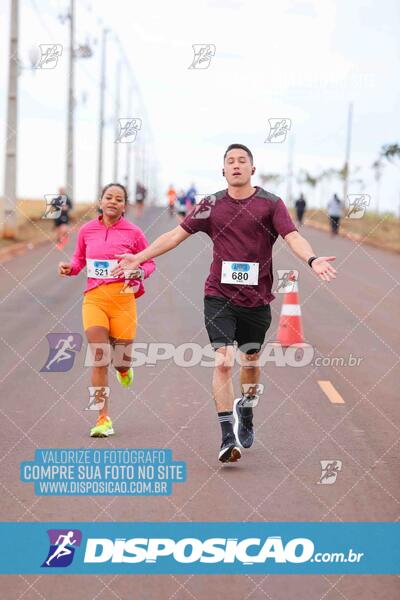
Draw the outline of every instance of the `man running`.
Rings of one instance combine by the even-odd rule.
[[[341,201],[336,193],[335,193],[328,203],[327,209],[330,223],[331,227],[331,236],[335,236],[338,235],[340,223],[341,218],[343,210],[343,206]]]
[[[147,190],[145,186],[138,181],[136,184],[135,199],[135,216],[137,217],[141,217],[143,213],[144,207],[144,203],[146,199],[147,195]]]
[[[70,263],[63,262],[59,263],[59,276],[76,276],[86,265],[88,278],[84,296],[82,311],[83,325],[88,342],[100,355],[98,360],[99,364],[104,348],[110,344],[119,351],[114,358],[114,365],[119,383],[124,387],[129,387],[133,381],[133,368],[126,363],[137,329],[136,299],[144,293],[143,280],[151,275],[155,268],[153,260],[143,261],[132,274],[132,278],[126,279],[123,271],[117,278],[112,275],[111,270],[117,263],[113,255],[120,252],[139,252],[147,247],[147,241],[141,229],[123,217],[129,199],[125,187],[118,183],[111,183],[103,189],[99,204],[102,214],[82,226],[79,231],[74,255]],[[108,397],[103,404],[96,424],[91,430],[90,437],[107,437],[114,434],[113,426],[108,410]],[[93,387],[108,388],[108,365],[92,366],[91,383]]]
[[[196,203],[196,197],[197,191],[194,184],[192,183],[190,187],[187,191],[185,197],[186,210],[186,214],[190,214],[189,213],[193,208]]]
[[[255,171],[252,154],[248,148],[241,144],[231,144],[225,152],[223,174],[228,182],[228,188],[202,200],[180,225],[156,239],[148,248],[134,256],[127,254],[122,254],[115,275],[126,269],[135,269],[142,261],[159,256],[176,247],[191,235],[202,231],[213,240],[213,261],[205,286],[204,313],[206,327],[210,341],[216,352],[216,359],[213,377],[213,393],[222,433],[222,440],[219,456],[220,462],[236,462],[241,456],[241,447],[249,448],[254,442],[253,413],[254,397],[260,377],[260,370],[257,361],[265,336],[271,321],[270,302],[275,298],[271,292],[273,279],[272,258],[272,248],[279,234],[283,237],[294,254],[306,262],[323,281],[331,281],[337,271],[329,264],[335,257],[317,257],[307,240],[299,234],[282,200],[261,188],[252,186],[251,177]],[[241,352],[241,364],[240,379],[242,387],[242,397],[234,401],[232,373],[235,340]],[[248,394],[249,387],[253,392]],[[235,431],[233,423],[235,417]]]
[[[301,193],[299,198],[296,200],[295,205],[297,220],[300,227],[303,223],[303,219],[306,208],[306,201],[304,197],[303,193]]]
[[[178,221],[181,223],[184,219],[186,215],[186,196],[184,190],[180,190],[178,194],[177,193],[176,204],[176,210]]]
[[[53,199],[54,204],[59,207],[61,211],[58,217],[54,220],[54,224],[56,235],[56,247],[61,250],[66,244],[68,240],[68,227],[70,220],[69,214],[73,207],[71,199],[67,196],[66,197],[65,188],[61,187],[59,189],[59,196]],[[62,201],[65,197],[65,202]]]

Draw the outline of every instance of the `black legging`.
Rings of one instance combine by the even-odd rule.
[[[330,216],[331,230],[334,235],[337,235],[338,233],[340,221],[340,217],[338,216]]]
[[[297,215],[297,219],[300,224],[302,224],[304,213],[304,209],[296,209]]]

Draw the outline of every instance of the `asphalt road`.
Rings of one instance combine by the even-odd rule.
[[[304,227],[303,232],[319,255],[337,255],[338,278],[329,284],[321,282],[278,241],[274,251],[274,269],[298,269],[305,338],[315,349],[315,356],[348,360],[350,355],[360,359],[358,366],[279,366],[269,361],[263,369],[262,382],[266,387],[256,410],[256,442],[238,464],[222,467],[217,459],[220,435],[211,395],[212,369],[199,366],[182,368],[170,360],[138,368],[133,389],[124,390],[111,378],[112,415],[117,435],[107,440],[93,440],[87,436],[94,417],[84,409],[88,399],[89,371],[83,367],[84,351],[78,352],[73,369],[65,373],[41,373],[48,354],[47,334],[51,332],[82,332],[80,308],[84,277],[61,279],[56,274],[57,261],[72,254],[75,235],[61,253],[50,242],[0,266],[1,365],[0,369],[2,434],[0,444],[1,521],[397,521],[400,515],[398,386],[399,296],[400,262],[398,256],[340,238],[332,239],[323,232]],[[181,600],[214,598],[288,600],[340,599],[395,600],[400,596],[400,578],[391,575],[381,576],[134,576],[8,576],[2,576],[2,596],[6,599],[63,599],[153,598]],[[35,497],[32,485],[19,482],[19,462],[33,459],[35,448],[100,447],[149,447],[172,448],[174,459],[187,462],[187,483],[175,485],[171,497]],[[138,342],[208,343],[202,317],[203,287],[211,259],[211,243],[205,235],[198,234],[170,253],[157,259],[157,271],[146,283],[146,294],[138,300]],[[151,207],[138,222],[149,241],[176,224],[165,211]],[[322,460],[341,460],[342,468],[334,485],[319,485]],[[267,341],[275,340],[283,295],[279,294],[272,304],[273,319]],[[317,382],[329,381],[345,402],[334,404]],[[235,389],[239,390],[236,366]]]

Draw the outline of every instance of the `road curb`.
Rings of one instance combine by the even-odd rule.
[[[44,245],[50,241],[46,238],[45,240],[41,240],[26,242],[17,242],[10,246],[2,249],[0,249],[0,264],[1,264],[17,256],[23,255],[35,248],[39,246]]]
[[[7,247],[0,249],[0,264],[1,264],[17,256],[23,255],[37,247],[43,245],[52,241],[47,233],[43,231],[43,236],[35,240],[29,240],[22,242],[16,242]],[[88,211],[86,208],[75,212],[71,219],[73,225],[78,224],[82,225],[91,218],[86,219],[80,223],[81,214],[86,215]],[[36,219],[30,219],[33,221]],[[74,231],[75,227],[72,228]]]

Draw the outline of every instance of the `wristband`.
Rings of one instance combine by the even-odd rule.
[[[317,259],[317,256],[313,256],[309,258],[307,262],[308,262],[308,264],[312,269],[312,264],[315,259]]]

